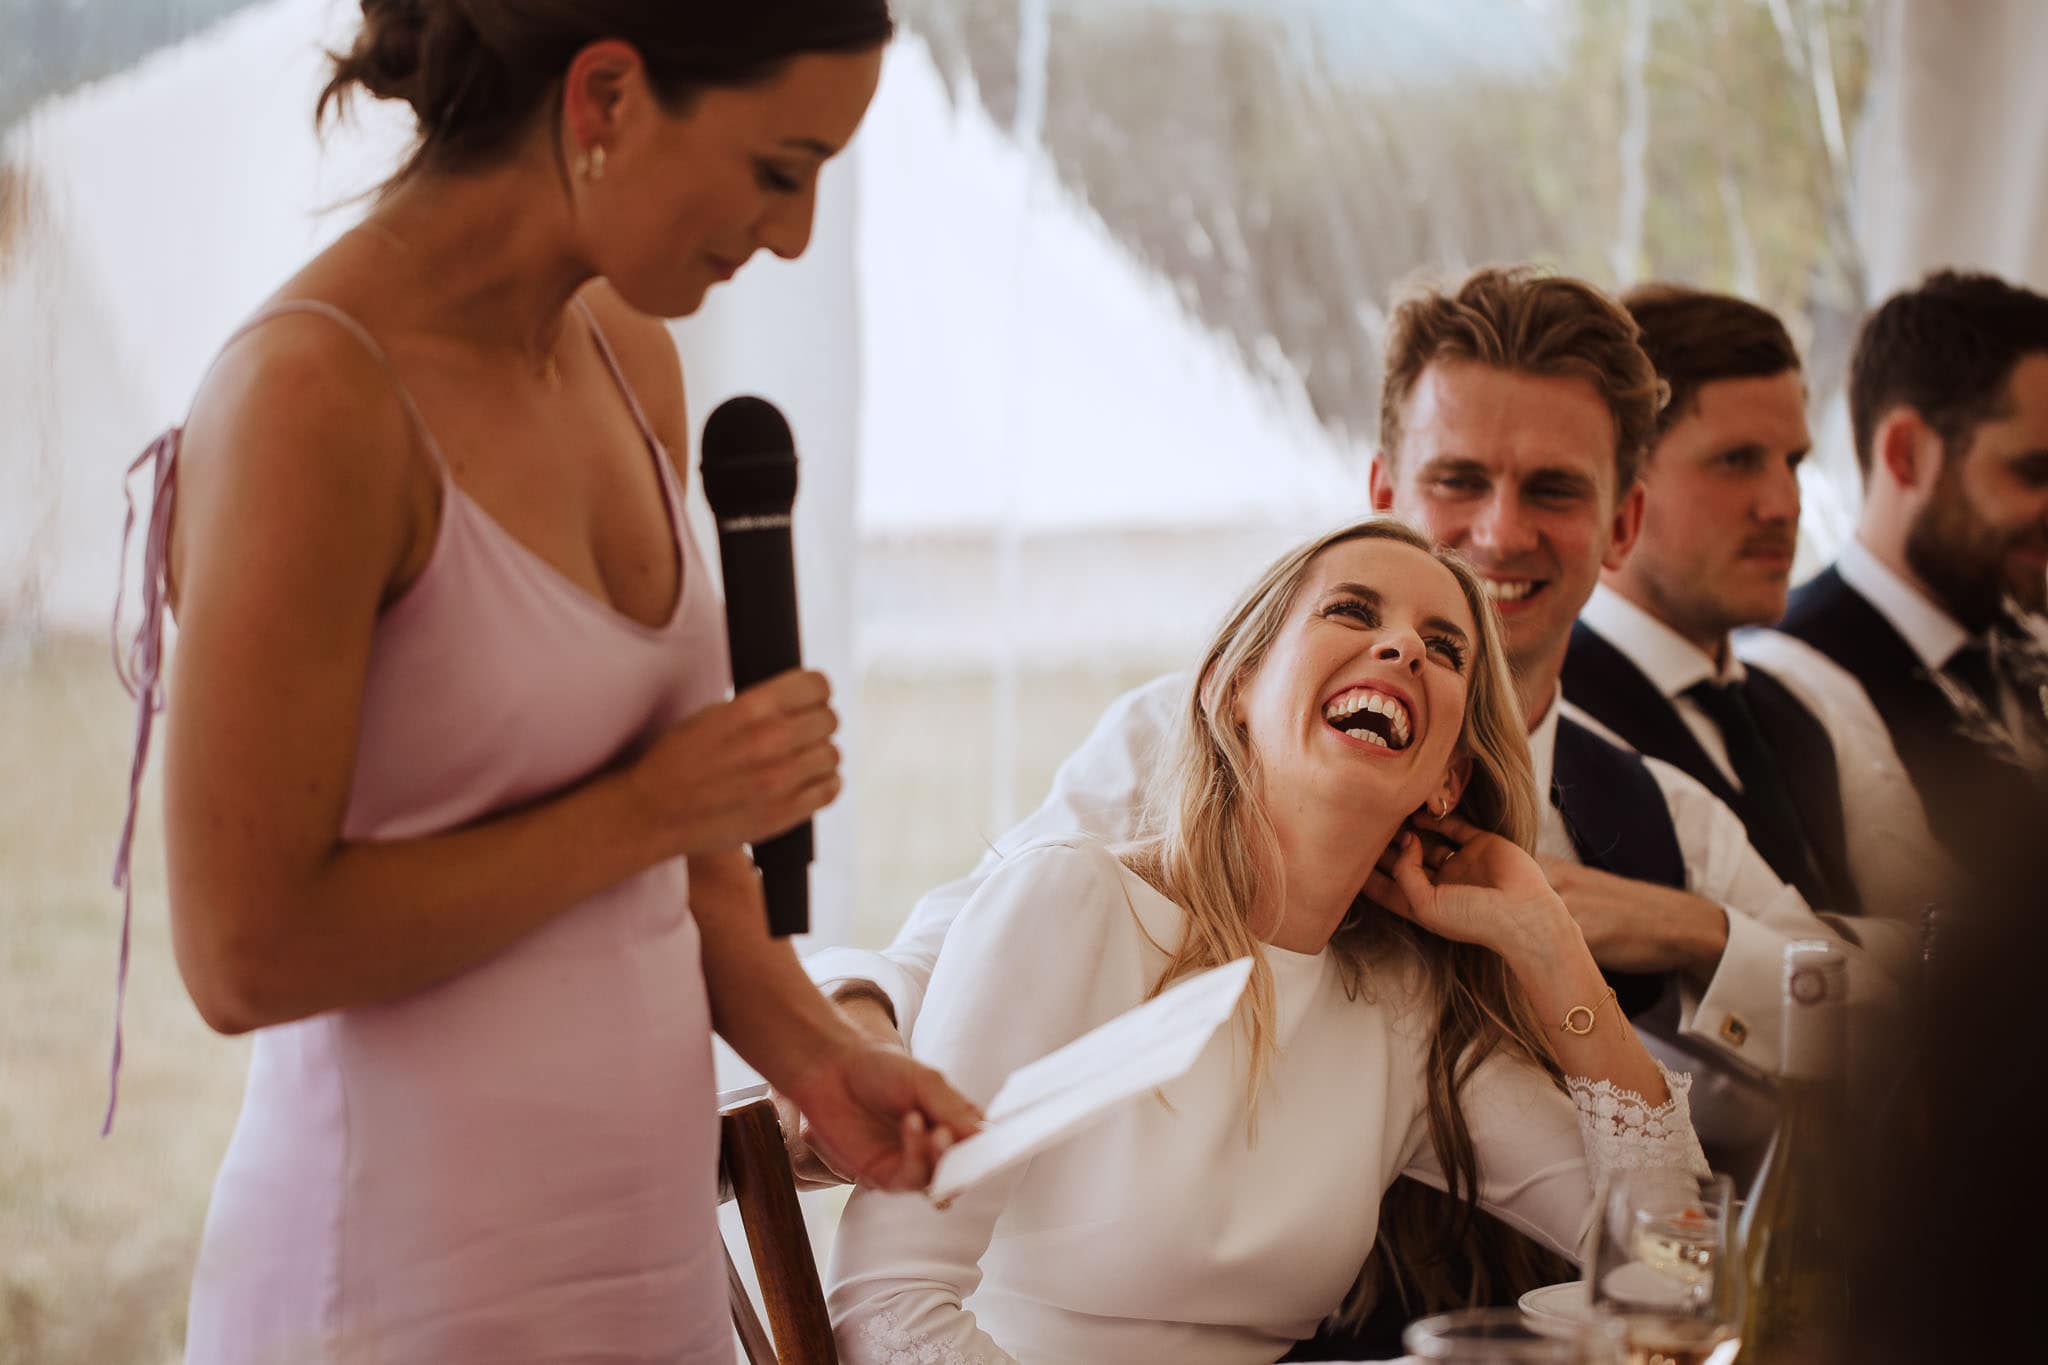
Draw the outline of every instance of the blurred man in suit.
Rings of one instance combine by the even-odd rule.
[[[2038,752],[2043,700],[2023,661],[2009,634],[2007,608],[2038,617],[2048,606],[2048,298],[1990,276],[1942,272],[1888,299],[1866,322],[1855,349],[1850,376],[1850,415],[1866,492],[1857,536],[1834,565],[1796,592],[1780,628],[1855,676],[1885,722],[1937,836],[1966,871],[1993,869],[1999,882],[2013,884],[2014,859],[2035,867],[2042,862],[2044,775],[2025,761]]]

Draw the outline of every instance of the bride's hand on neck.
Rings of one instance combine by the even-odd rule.
[[[1479,944],[1501,955],[1539,1018],[1551,1027],[1545,1035],[1552,1055],[1568,1076],[1607,1081],[1656,1107],[1671,1098],[1664,1077],[1617,1006],[1604,1010],[1611,995],[1573,917],[1550,886],[1540,865],[1518,846],[1455,815],[1438,818],[1419,813],[1411,823],[1451,843],[1452,853],[1431,870],[1418,833],[1404,829],[1369,879],[1365,894],[1389,911],[1443,937]],[[1595,1023],[1583,1032],[1568,1025],[1580,1007],[1592,1013]]]
[[[1412,824],[1450,843],[1450,852],[1441,859],[1425,856],[1424,839],[1412,828],[1399,831],[1365,884],[1365,896],[1382,908],[1440,937],[1481,945],[1498,953],[1514,968],[1537,968],[1586,951],[1578,928],[1534,858],[1513,843],[1454,814],[1438,818],[1424,810],[1413,817]]]

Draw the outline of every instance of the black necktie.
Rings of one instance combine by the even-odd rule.
[[[1751,843],[1780,876],[1797,887],[1812,907],[1827,908],[1835,903],[1768,742],[1747,699],[1744,684],[1701,681],[1685,692],[1715,724],[1722,736],[1732,766],[1741,785],[1742,813]]]
[[[1989,646],[1984,642],[1972,640],[1960,647],[1941,671],[1948,677],[1958,683],[1980,703],[1991,718],[1999,719],[2001,711],[1998,686],[1991,662]]]

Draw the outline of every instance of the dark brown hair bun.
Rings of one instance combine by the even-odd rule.
[[[640,0],[361,0],[363,22],[348,52],[331,54],[335,68],[316,105],[316,125],[359,88],[378,98],[404,100],[417,114],[420,140],[411,158],[389,183],[395,184],[429,165],[438,170],[474,169],[507,152],[535,112],[559,97],[559,81],[578,52],[601,39],[621,39],[638,49],[657,95],[671,109],[681,109],[702,88],[747,86],[775,77],[792,58],[809,52],[862,52],[886,43],[894,31],[886,0],[696,0],[682,5]]]

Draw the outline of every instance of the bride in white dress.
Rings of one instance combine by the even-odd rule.
[[[1165,763],[1147,839],[1114,848],[1084,839],[1040,845],[1011,858],[982,884],[948,932],[911,1040],[914,1052],[984,1102],[1009,1073],[1200,969],[1249,955],[1256,967],[1235,1027],[1221,1030],[1186,1077],[939,1211],[919,1196],[856,1191],[835,1241],[829,1296],[842,1356],[852,1365],[1173,1361],[1191,1365],[1270,1363],[1334,1312],[1362,1318],[1384,1280],[1380,1267],[1430,1255],[1406,1222],[1377,1243],[1384,1195],[1404,1173],[1487,1210],[1566,1256],[1576,1253],[1597,1171],[1638,1165],[1706,1169],[1686,1108],[1687,1078],[1663,1071],[1615,1005],[1574,922],[1530,855],[1539,807],[1494,613],[1473,572],[1402,522],[1380,517],[1331,533],[1281,558],[1245,595],[1207,649]]]

